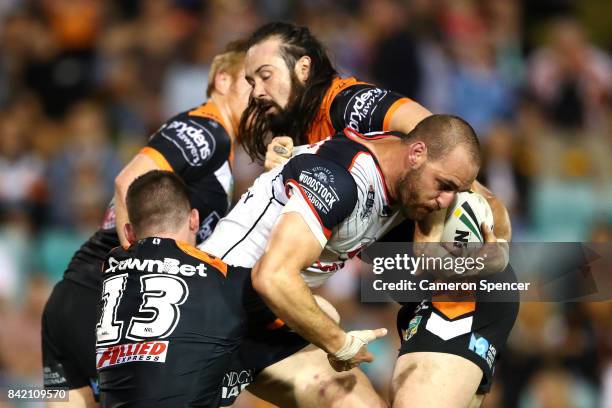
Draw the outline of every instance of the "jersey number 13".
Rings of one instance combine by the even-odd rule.
[[[138,341],[154,338],[164,338],[170,335],[176,327],[180,319],[180,311],[179,306],[185,302],[189,294],[188,287],[182,278],[173,276],[154,274],[140,276],[142,300],[138,312],[139,316],[146,313],[147,317],[132,316],[127,327],[125,338]],[[102,311],[100,319],[96,326],[97,346],[103,346],[117,343],[121,339],[125,322],[116,318],[117,311],[125,290],[128,273],[112,277],[104,281],[102,291]]]

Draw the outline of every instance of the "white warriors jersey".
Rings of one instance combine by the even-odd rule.
[[[296,212],[301,215],[323,248],[319,260],[301,273],[305,281],[311,287],[319,286],[332,274],[343,267],[345,261],[355,256],[365,247],[374,242],[393,226],[402,220],[401,214],[391,209],[383,175],[375,158],[362,141],[396,136],[389,132],[362,135],[348,128],[331,138],[309,146],[303,149],[285,164],[261,175],[248,190],[228,215],[219,222],[210,238],[200,245],[200,249],[220,258],[229,265],[252,267],[262,255],[272,228],[282,213]]]

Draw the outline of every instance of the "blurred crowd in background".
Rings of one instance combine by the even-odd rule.
[[[341,72],[402,93],[438,113],[454,113],[468,120],[478,133],[486,157],[479,177],[510,209],[515,241],[612,241],[612,30],[612,3],[606,0],[291,0],[0,0],[0,386],[41,384],[40,315],[51,287],[60,279],[70,257],[98,226],[106,206],[112,196],[114,177],[162,123],[174,114],[203,102],[210,60],[227,42],[246,35],[261,24],[273,20],[289,20],[308,26],[327,46]],[[612,407],[612,303],[524,303],[498,371],[494,391],[485,401],[486,407]],[[395,327],[395,306],[361,304],[356,266],[338,273],[321,291],[340,309],[344,327]],[[364,368],[377,388],[386,395],[398,341],[393,330],[390,336],[371,345],[378,359]],[[239,153],[235,165],[238,196],[261,169]],[[265,406],[253,399],[242,399],[241,407]]]

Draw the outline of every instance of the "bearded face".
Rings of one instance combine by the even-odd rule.
[[[478,167],[470,163],[469,156],[466,150],[462,148],[456,148],[442,158],[435,160],[428,159],[415,168],[408,169],[398,181],[396,186],[398,206],[403,215],[414,220],[420,220],[432,212],[446,208],[452,203],[456,192],[468,190],[474,181],[478,171]]]
[[[249,106],[241,118],[238,135],[238,139],[251,158],[264,160],[267,145],[273,136],[289,136],[298,144],[308,143],[308,133],[319,110],[321,101],[332,79],[314,84],[309,81],[310,77],[309,58],[301,59],[305,56],[285,48],[280,37],[273,36],[249,47],[245,60],[245,78],[252,88]]]
[[[290,71],[291,81],[291,90],[286,105],[283,107],[271,98],[260,98],[252,97],[251,102],[254,106],[254,117],[263,122],[261,125],[269,130],[274,136],[283,135],[289,135],[293,124],[299,112],[299,101],[301,100],[305,90],[305,86],[298,79],[293,71]]]
[[[425,181],[423,178],[425,164],[409,172],[402,178],[398,182],[397,188],[399,192],[400,210],[403,215],[408,218],[414,220],[420,220],[432,212],[440,208],[435,201],[428,197],[425,187]]]

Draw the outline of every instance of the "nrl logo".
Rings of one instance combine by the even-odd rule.
[[[422,316],[418,315],[417,314],[409,323],[408,329],[402,330],[402,336],[404,340],[405,341],[407,341],[411,338],[417,333],[418,327],[422,319]]]

